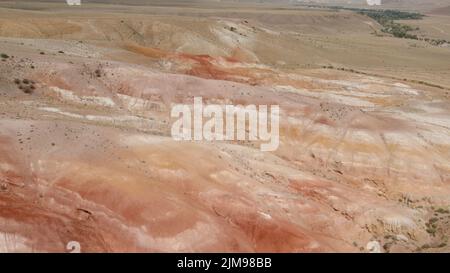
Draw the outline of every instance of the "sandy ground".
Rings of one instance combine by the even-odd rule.
[[[345,12],[264,9],[244,10],[192,9],[181,12],[179,7],[163,10],[156,7],[137,8],[129,7],[123,13],[118,6],[89,6],[97,9],[88,13],[49,4],[28,10],[0,9],[0,52],[8,55],[0,63],[0,252],[65,252],[68,241],[79,241],[82,252],[170,252],[213,251],[236,252],[367,252],[366,245],[374,240],[380,244],[383,252],[449,252],[450,166],[449,63],[450,49],[435,47],[410,47],[408,40],[374,37],[369,33],[378,26],[367,18]],[[261,152],[257,144],[249,142],[174,142],[170,136],[170,108],[175,103],[192,103],[193,96],[202,96],[206,103],[277,104],[281,107],[280,148],[274,152]]]

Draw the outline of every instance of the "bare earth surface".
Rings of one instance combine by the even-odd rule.
[[[6,54],[0,62],[0,252],[65,252],[68,241],[79,241],[82,252],[189,252],[193,251],[256,252],[367,252],[366,243],[378,241],[382,252],[449,252],[447,240],[450,235],[450,48],[414,45],[409,40],[375,36],[370,33],[380,27],[375,21],[357,14],[325,10],[279,9],[263,6],[218,8],[213,5],[202,8],[112,6],[91,4],[72,9],[62,4],[29,4],[29,9],[15,9],[10,2],[0,5],[0,53]],[[202,96],[205,104],[279,104],[281,109],[280,148],[274,152],[261,152],[256,142],[174,142],[170,136],[170,108],[175,103],[193,103],[193,96]],[[449,35],[448,29],[428,19],[421,24]],[[433,20],[450,24],[450,17],[440,15]]]

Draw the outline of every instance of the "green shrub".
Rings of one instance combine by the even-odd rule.
[[[436,212],[444,214],[444,213],[448,213],[446,214],[450,213],[450,211],[446,209],[440,208],[436,210]]]
[[[436,231],[437,230],[433,228],[429,228],[425,230],[428,231],[426,232],[433,236],[435,235]]]

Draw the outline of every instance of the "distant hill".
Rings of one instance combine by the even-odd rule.
[[[203,3],[212,3],[216,2],[229,3],[270,3],[283,5],[290,4],[306,4],[333,5],[344,6],[365,7],[369,7],[368,0],[82,0],[83,3],[99,3],[131,5],[142,5],[155,4],[172,5],[180,3],[185,4],[194,3],[198,4]],[[417,10],[442,14],[449,14],[448,10],[449,8],[449,0],[381,0],[381,5],[376,7],[383,9]],[[8,0],[0,0],[0,2],[65,2],[65,0],[18,0],[14,1]]]

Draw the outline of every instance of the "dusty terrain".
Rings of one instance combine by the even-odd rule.
[[[450,219],[450,49],[408,40],[372,35],[380,26],[370,18],[350,12],[298,7],[287,9],[263,5],[217,6],[213,3],[199,7],[126,6],[91,4],[70,8],[63,4],[33,3],[0,3],[0,125],[0,252],[65,252],[67,243],[78,241],[82,252],[189,252],[193,251],[260,252],[368,252],[367,243],[377,241],[383,252],[449,252]],[[193,96],[202,96],[205,103],[278,104],[281,109],[280,148],[274,152],[261,152],[253,142],[174,142],[170,136],[170,108],[175,103],[192,103]],[[450,23],[449,17],[438,15],[436,29]],[[432,19],[422,22],[433,28]]]

